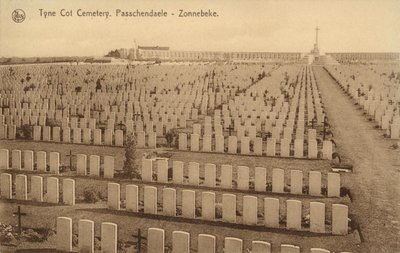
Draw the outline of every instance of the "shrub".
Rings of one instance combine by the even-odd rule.
[[[25,124],[18,129],[17,130],[17,138],[24,139],[24,140],[28,140],[32,139],[33,132],[33,128],[29,125]]]
[[[54,119],[47,118],[46,121],[46,125],[51,127],[60,126],[63,124],[59,121]]]
[[[173,129],[169,130],[165,135],[165,138],[167,142],[169,147],[171,147],[173,142],[175,141],[173,140],[177,140],[178,135],[175,129]]]
[[[94,203],[98,202],[101,198],[101,194],[98,190],[93,187],[89,187],[85,188],[83,193],[85,202]]]

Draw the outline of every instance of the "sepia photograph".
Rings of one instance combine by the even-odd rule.
[[[57,0],[0,0],[0,253],[54,253],[58,252],[97,253],[400,253],[400,0],[192,0]]]

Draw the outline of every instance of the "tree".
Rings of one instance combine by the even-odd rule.
[[[139,170],[139,167],[136,158],[136,148],[137,142],[136,137],[132,134],[128,134],[126,140],[125,147],[124,145],[125,151],[125,159],[123,169],[127,177],[134,178],[140,179],[141,178]]]

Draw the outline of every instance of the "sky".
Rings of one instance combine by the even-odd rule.
[[[135,39],[138,45],[159,46],[169,46],[171,50],[216,51],[307,52],[312,49],[315,39],[315,26],[319,25],[319,44],[321,52],[400,52],[400,0],[263,0],[221,0],[217,1],[177,0],[162,1],[150,0],[87,0],[83,1],[71,0],[0,0],[0,57],[84,56],[100,56],[115,48],[132,48]],[[168,17],[116,17],[115,10],[132,11],[138,9],[142,11],[163,10],[168,13]],[[211,10],[217,12],[219,17],[207,18],[178,18],[180,8],[188,11]],[[77,17],[77,9],[88,11],[109,11],[111,17]],[[24,22],[17,23],[12,20],[12,12],[16,9],[22,9],[26,15]],[[56,16],[44,18],[39,10],[56,12]],[[72,11],[73,17],[62,17],[59,12],[63,9]]]

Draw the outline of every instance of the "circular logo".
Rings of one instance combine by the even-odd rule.
[[[24,21],[26,16],[25,12],[21,9],[15,9],[12,13],[12,18],[14,22],[19,23],[23,22]]]

